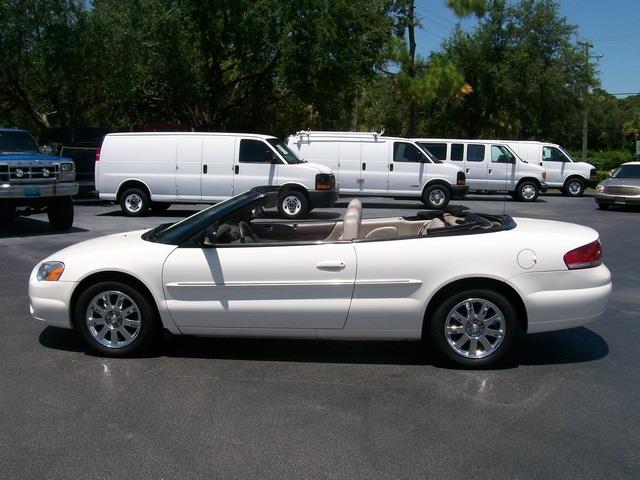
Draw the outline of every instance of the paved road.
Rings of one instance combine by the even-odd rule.
[[[42,215],[17,220],[0,230],[0,279],[2,314],[0,318],[0,469],[2,478],[239,478],[378,478],[576,478],[638,478],[640,474],[640,368],[638,363],[640,330],[640,212],[597,211],[592,198],[571,199],[550,195],[533,204],[521,204],[502,197],[472,197],[462,202],[477,211],[573,221],[599,229],[604,244],[605,260],[614,275],[614,294],[605,318],[587,328],[528,336],[513,362],[500,370],[474,372],[441,368],[417,344],[208,339],[174,339],[157,355],[140,359],[113,360],[86,355],[75,333],[42,326],[28,316],[27,279],[32,266],[41,258],[69,244],[104,234],[156,225],[195,211],[197,207],[172,208],[163,215],[138,220],[121,217],[117,207],[88,201],[77,206],[75,228],[72,233],[51,235]],[[403,215],[421,207],[417,202],[365,199],[364,216]],[[316,218],[335,218],[346,205],[346,199],[335,208],[314,212]]]

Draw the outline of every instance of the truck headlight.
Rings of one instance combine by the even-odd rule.
[[[62,274],[65,268],[64,263],[57,261],[49,261],[47,262],[43,262],[38,269],[37,274],[37,279],[40,281],[58,281]]]

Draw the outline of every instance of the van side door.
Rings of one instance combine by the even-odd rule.
[[[487,158],[489,158],[488,148],[483,144],[467,143],[465,149],[464,170],[466,177],[466,183],[470,190],[482,190],[487,188],[488,163]]]
[[[490,146],[490,163],[488,164],[487,179],[487,189],[493,191],[509,191],[514,190],[518,182],[517,175],[517,160],[515,156],[506,146],[494,144]]]
[[[176,180],[176,191],[177,199],[183,201],[201,201],[201,174],[202,154],[203,140],[202,136],[181,135],[178,139],[175,176]]]
[[[282,162],[270,146],[264,141],[260,139],[253,139],[243,138],[238,142],[237,153],[233,166],[234,178],[233,189],[235,195],[245,192],[257,186],[270,185],[278,185],[278,167]]]
[[[362,141],[361,148],[361,179],[362,191],[366,193],[386,193],[388,189],[389,166],[390,160],[390,142],[383,140],[378,139],[371,141]]]
[[[234,161],[237,139],[232,137],[205,136],[203,144],[202,165],[202,201],[220,201],[233,196],[234,178]]]
[[[423,179],[426,174],[426,170],[430,162],[424,154],[414,145],[408,142],[393,141],[393,156],[389,168],[389,191],[395,193],[402,194],[411,193],[419,195],[421,194]]]

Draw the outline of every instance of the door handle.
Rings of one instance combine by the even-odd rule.
[[[488,172],[489,175],[493,174],[492,173],[492,169],[489,169]]]
[[[390,171],[393,171],[394,167],[393,163],[390,163],[389,168]]]
[[[366,170],[366,163],[362,163],[362,169],[363,171]]]
[[[468,175],[469,171],[469,168],[466,168],[466,172]]]
[[[316,264],[316,268],[320,269],[335,270],[337,269],[340,270],[344,269],[346,265],[344,261],[340,260],[330,260],[326,261],[322,261]]]
[[[204,165],[203,166],[203,173],[206,174],[207,174],[207,170],[208,168],[206,164]]]
[[[239,174],[239,167],[240,166],[236,165],[235,164],[234,169],[235,174]]]

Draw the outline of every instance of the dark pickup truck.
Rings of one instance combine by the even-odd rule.
[[[51,228],[55,230],[69,230],[73,224],[74,214],[72,198],[78,191],[74,161],[69,158],[52,156],[40,153],[37,144],[27,130],[13,129],[0,129],[0,214],[5,217],[15,214],[29,214],[46,209]]]

